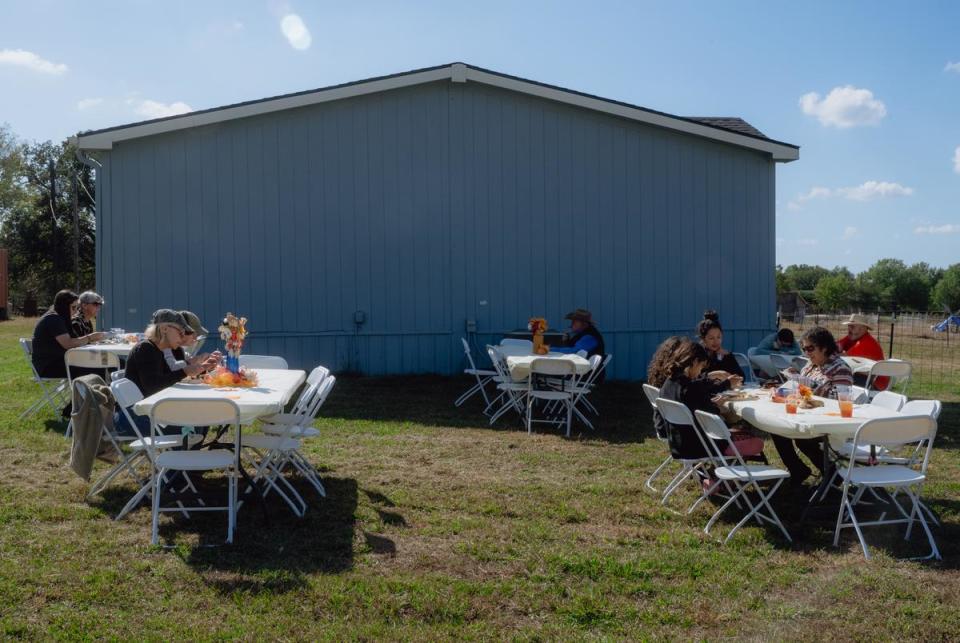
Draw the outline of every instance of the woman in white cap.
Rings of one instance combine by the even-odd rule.
[[[79,308],[71,319],[71,336],[76,337],[82,337],[90,334],[94,332],[92,320],[97,316],[104,303],[103,298],[97,293],[93,291],[85,291],[78,296]]]

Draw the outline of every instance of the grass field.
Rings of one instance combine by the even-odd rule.
[[[851,535],[832,548],[833,509],[799,525],[797,503],[784,494],[776,504],[796,541],[791,545],[756,524],[743,529],[726,547],[701,532],[711,510],[707,506],[686,517],[662,508],[642,483],[665,454],[652,435],[648,410],[638,384],[608,383],[597,397],[604,418],[597,432],[567,440],[552,432],[529,436],[511,421],[489,429],[477,405],[455,410],[451,402],[467,384],[459,378],[346,378],[339,382],[316,425],[324,431],[306,450],[322,470],[329,497],[322,501],[303,488],[311,506],[302,520],[272,502],[267,517],[254,506],[241,511],[235,546],[201,547],[224,538],[225,517],[163,521],[162,537],[176,545],[167,549],[149,546],[149,512],[144,506],[119,523],[111,519],[133,490],[132,483],[117,485],[90,503],[83,500],[88,486],[69,470],[62,423],[49,416],[21,422],[15,418],[35,394],[16,340],[32,328],[28,320],[0,323],[0,639],[62,639],[243,640],[500,639],[884,639],[951,640],[960,634],[960,406],[955,398],[946,405],[925,497],[944,522],[935,533],[946,560],[937,563],[903,562],[891,556],[924,553],[920,538],[905,546],[891,527],[868,533],[876,558],[866,563]],[[690,489],[675,504],[685,506],[695,497]]]

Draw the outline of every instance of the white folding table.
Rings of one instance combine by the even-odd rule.
[[[545,355],[532,354],[529,348],[508,345],[496,347],[505,357],[510,374],[514,381],[525,381],[530,375],[532,362],[536,359],[552,359],[569,361],[574,364],[577,375],[582,375],[589,372],[591,368],[590,361],[576,354],[570,354],[550,352]]]

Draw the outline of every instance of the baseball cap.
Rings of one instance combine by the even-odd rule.
[[[208,335],[209,332],[202,324],[198,316],[192,312],[184,309],[180,314],[196,336]]]
[[[185,331],[193,330],[191,328],[184,318],[180,313],[171,309],[159,309],[153,313],[151,321],[152,324],[172,324],[178,326]]]

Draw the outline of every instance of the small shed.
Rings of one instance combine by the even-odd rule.
[[[210,328],[228,310],[250,318],[249,351],[283,355],[294,366],[326,365],[371,374],[459,371],[463,362],[461,336],[480,348],[537,315],[560,327],[564,313],[580,306],[591,310],[606,338],[613,378],[642,378],[651,352],[666,335],[691,332],[705,307],[719,309],[731,348],[743,351],[775,327],[774,252],[775,167],[798,158],[799,147],[770,138],[739,118],[682,117],[458,63],[78,134],[78,147],[97,162],[97,286],[110,304],[103,311],[105,327],[141,328],[152,310],[163,306],[195,310]]]
[[[805,317],[808,303],[799,291],[780,292],[777,296],[777,308],[781,318],[801,323]]]

